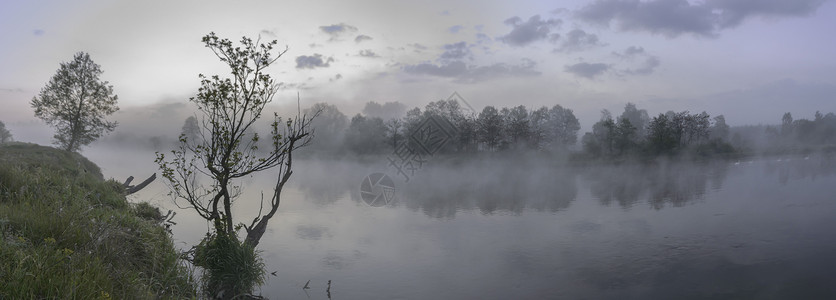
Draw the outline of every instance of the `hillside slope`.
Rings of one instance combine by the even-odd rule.
[[[38,145],[18,143],[0,144],[0,279],[0,299],[62,298],[67,299],[141,299],[195,298],[196,292],[190,269],[182,263],[169,235],[162,225],[159,210],[145,203],[131,204],[126,200],[120,183],[112,180],[105,181],[98,167],[81,155]]]

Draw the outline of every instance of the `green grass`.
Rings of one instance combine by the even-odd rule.
[[[180,255],[174,247],[170,236],[160,222],[159,211],[146,203],[132,204],[127,201],[118,182],[111,180],[105,181],[98,167],[80,155],[48,147],[18,143],[0,145],[0,279],[0,299],[24,299],[47,298],[76,299],[169,299],[195,298],[196,288],[191,269],[180,259]]]

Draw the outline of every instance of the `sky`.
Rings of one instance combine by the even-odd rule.
[[[60,66],[80,51],[87,52],[104,71],[101,78],[113,85],[121,110],[111,117],[122,125],[117,130],[177,133],[194,107],[187,102],[199,86],[198,74],[229,74],[222,63],[199,40],[210,32],[237,41],[244,36],[276,41],[289,49],[268,72],[282,86],[274,107],[283,112],[295,107],[298,93],[303,108],[318,102],[333,103],[349,116],[360,112],[367,101],[385,102],[398,101],[415,108],[457,93],[477,112],[486,106],[508,107],[523,105],[529,108],[559,104],[573,110],[582,123],[581,133],[589,130],[604,108],[618,115],[628,101],[654,115],[671,110],[707,111],[711,115],[723,114],[730,125],[777,124],[785,111],[798,118],[811,118],[816,111],[836,112],[836,3],[832,0],[705,0],[457,1],[44,1],[1,0],[0,15],[0,118],[20,141],[46,125],[37,120],[29,104]]]

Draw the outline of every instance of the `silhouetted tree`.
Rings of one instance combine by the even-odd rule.
[[[183,126],[181,132],[180,138],[185,140],[189,142],[193,142],[197,141],[200,136],[200,128],[197,119],[193,116],[189,116],[185,121]]]
[[[459,152],[473,152],[477,150],[476,143],[477,145],[478,131],[478,124],[476,118],[471,114],[465,116],[457,123],[453,125],[456,126],[458,134],[457,144]]]
[[[609,156],[613,154],[615,148],[616,132],[617,127],[609,111],[605,109],[601,113],[601,119],[593,125],[592,132],[584,135],[583,140],[583,145],[586,152],[595,156]]]
[[[559,105],[554,105],[549,111],[548,132],[546,133],[550,136],[549,140],[551,141],[553,147],[562,147],[564,148],[576,144],[577,140],[577,133],[580,128],[579,120],[574,115],[572,110],[564,108]]]
[[[664,114],[660,114],[651,120],[648,125],[647,148],[654,154],[662,154],[671,153],[678,145],[678,141],[676,137],[675,129],[671,125],[668,117]]]
[[[627,103],[625,106],[624,112],[621,114],[620,119],[627,119],[630,123],[636,130],[633,141],[637,143],[642,141],[646,135],[646,128],[650,120],[647,111],[643,109],[639,110],[633,103]]]
[[[387,149],[386,136],[386,127],[382,119],[378,118],[367,118],[357,113],[351,120],[345,136],[345,144],[347,149],[356,153],[381,153]]]
[[[373,101],[371,101],[366,103],[362,112],[364,116],[369,117],[376,117],[380,118],[384,120],[388,120],[403,117],[407,107],[403,104],[397,101],[393,102],[387,102],[382,105]]]
[[[0,123],[0,144],[9,142],[13,141],[13,138],[11,133],[6,129],[5,125],[1,120]]]
[[[637,130],[631,123],[627,118],[620,118],[614,130],[615,134],[613,144],[614,142],[614,148],[617,155],[621,155],[628,152],[632,151],[636,144],[636,138],[635,138]]]
[[[311,122],[311,127],[316,133],[317,139],[311,142],[310,149],[313,151],[336,151],[343,143],[344,136],[348,125],[348,118],[335,105],[322,102],[313,105],[302,112],[307,115],[312,115],[319,112],[317,118]]]
[[[792,113],[786,112],[783,116],[782,118],[781,135],[785,137],[788,137],[792,135],[793,127],[793,118],[791,114]]]
[[[88,53],[78,52],[72,62],[62,62],[59,69],[37,96],[32,99],[30,103],[35,110],[35,116],[43,120],[51,126],[56,128],[57,132],[54,136],[55,144],[68,151],[77,151],[82,146],[89,144],[116,127],[118,123],[105,120],[107,116],[117,111],[117,97],[113,92],[113,87],[106,82],[99,79],[102,72],[99,65],[93,62]]]
[[[295,151],[309,144],[312,138],[310,128],[313,116],[303,115],[284,121],[275,114],[270,126],[271,132],[267,145],[261,144],[258,134],[246,135],[247,131],[259,120],[266,105],[271,102],[279,87],[265,70],[287,51],[273,52],[276,41],[261,45],[246,37],[241,40],[241,46],[235,46],[227,39],[220,39],[213,32],[201,40],[216,56],[230,68],[232,78],[222,78],[217,75],[209,77],[200,74],[201,84],[196,96],[190,98],[202,115],[202,135],[195,143],[180,142],[179,148],[171,152],[171,158],[158,151],[156,160],[176,200],[183,199],[191,209],[211,224],[211,229],[206,238],[195,248],[194,263],[208,271],[204,275],[205,291],[215,297],[229,298],[248,292],[263,280],[264,271],[257,261],[254,250],[266,230],[269,222],[279,207],[283,188],[291,176]],[[264,199],[246,199],[260,204],[249,224],[237,221],[233,214],[232,203],[241,196],[240,178],[278,167],[272,198]],[[236,227],[247,232],[243,243],[238,240]],[[204,175],[210,182],[205,186]],[[260,154],[264,148],[267,154]]]
[[[710,139],[717,139],[723,141],[727,141],[729,136],[730,128],[726,123],[724,115],[718,115],[713,118],[714,121],[711,127],[710,132]]]
[[[479,115],[477,121],[478,140],[490,151],[494,151],[498,149],[503,138],[502,132],[504,127],[503,120],[496,108],[492,106],[486,106]]]
[[[544,106],[532,111],[529,116],[529,120],[531,133],[530,134],[530,145],[532,148],[541,150],[548,146],[551,140],[551,136],[549,133],[549,111],[547,107]]]
[[[404,127],[403,125],[403,121],[399,119],[391,119],[385,122],[385,135],[386,139],[393,150],[396,149],[399,144],[404,142],[403,135],[403,131]]]
[[[520,105],[508,110],[502,110],[507,113],[504,117],[504,121],[506,130],[505,131],[511,145],[516,148],[526,147],[530,139],[531,132],[528,113],[525,106]]]

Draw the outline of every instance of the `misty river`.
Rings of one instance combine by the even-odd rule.
[[[719,298],[750,299],[836,299],[836,233],[836,158],[815,155],[758,158],[736,161],[662,163],[650,165],[625,164],[614,166],[563,166],[536,159],[463,161],[459,159],[432,158],[406,182],[387,163],[386,158],[357,160],[298,160],[289,186],[284,191],[281,205],[259,246],[269,274],[259,293],[272,299],[327,299],[326,286],[331,279],[331,299],[691,299]],[[82,153],[100,166],[105,175],[121,181],[131,174],[141,180],[157,171],[153,152],[94,147]],[[160,179],[130,199],[143,200],[177,212],[172,234],[182,250],[198,243],[209,227],[192,211],[175,208]],[[395,200],[380,207],[369,206],[360,195],[360,184],[367,175],[377,172],[387,173],[396,184]],[[263,188],[267,198],[273,179],[266,171],[244,181],[246,191],[234,207],[240,221],[251,221]],[[309,289],[301,289],[310,280]]]

